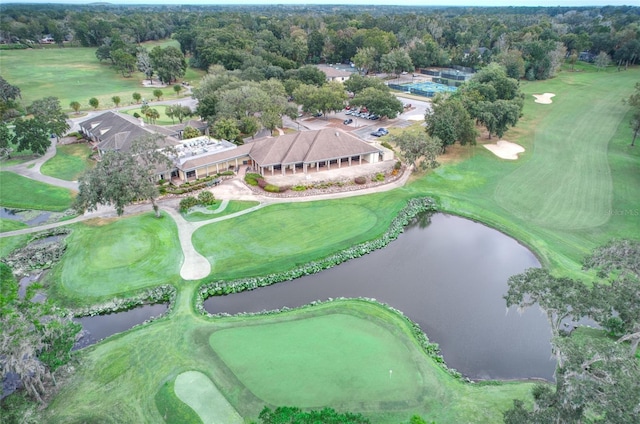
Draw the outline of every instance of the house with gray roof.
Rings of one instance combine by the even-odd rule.
[[[121,113],[110,111],[98,115],[87,119],[80,124],[80,132],[88,139],[94,143],[101,156],[105,151],[129,151],[133,142],[137,139],[147,136],[156,134],[160,134],[164,136],[164,142],[166,146],[172,146],[180,144],[175,132],[158,126],[147,125],[142,121],[132,116]]]

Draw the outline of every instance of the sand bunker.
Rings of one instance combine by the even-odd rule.
[[[525,150],[522,146],[504,140],[500,140],[495,144],[485,144],[484,147],[500,158],[510,160],[514,160],[518,159],[518,154],[524,152]]]
[[[551,98],[555,96],[555,94],[551,93],[545,93],[541,94],[533,94],[533,98],[534,96],[536,98],[535,102],[537,103],[544,104],[551,104],[552,102]]]

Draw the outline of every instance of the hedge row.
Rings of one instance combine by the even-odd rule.
[[[72,310],[73,315],[77,317],[101,315],[125,311],[147,304],[151,304],[168,303],[168,307],[167,314],[171,311],[175,302],[177,291],[173,285],[164,285],[148,289],[137,293],[131,297],[125,298],[114,298],[108,301],[83,308],[79,308]],[[158,317],[147,320],[150,321]]]
[[[161,194],[174,194],[176,195],[188,193],[202,189],[207,187],[207,183],[217,178],[225,176],[233,176],[235,172],[231,171],[224,171],[224,172],[215,174],[215,175],[206,177],[199,179],[192,183],[186,182],[178,187],[172,188],[172,186],[168,186],[164,185],[160,187]]]

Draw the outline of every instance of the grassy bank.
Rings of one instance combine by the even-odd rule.
[[[31,209],[51,211],[63,211],[69,209],[73,200],[73,195],[72,191],[26,178],[12,172],[0,171],[0,206],[9,208],[22,209]]]
[[[56,155],[41,166],[41,170],[42,174],[68,181],[76,181],[83,172],[95,166],[95,162],[88,159],[91,154],[91,148],[86,144],[80,143],[65,145],[56,145]]]
[[[640,211],[640,179],[637,170],[640,159],[640,151],[629,147],[631,134],[626,106],[622,102],[640,76],[640,69],[619,73],[564,73],[552,80],[522,84],[526,96],[524,114],[518,126],[505,135],[504,139],[522,144],[526,151],[517,162],[499,159],[481,146],[468,147],[468,159],[439,168],[410,185],[410,189],[417,192],[435,194],[439,199],[443,210],[482,221],[511,235],[535,250],[544,264],[557,272],[581,276],[580,263],[583,257],[594,248],[615,237],[631,237],[639,235],[637,217],[623,211]],[[532,95],[550,91],[556,94],[551,105],[536,104]]]
[[[391,221],[406,204],[407,195],[402,190],[388,193],[326,201],[294,203],[273,205],[234,219],[206,225],[193,234],[194,247],[212,263],[212,277],[216,279],[234,279],[283,271],[327,256],[332,253],[365,241],[377,238],[388,228]]]
[[[358,301],[341,301],[267,317],[234,318],[221,320],[196,319],[180,313],[149,326],[110,338],[108,342],[88,348],[83,356],[83,364],[47,410],[48,423],[74,423],[110,417],[115,409],[121,422],[164,422],[156,404],[156,394],[167,398],[166,387],[174,384],[176,378],[186,371],[198,371],[211,379],[241,416],[255,418],[266,402],[290,403],[293,398],[302,406],[316,406],[318,401],[314,393],[326,401],[336,401],[335,406],[365,413],[375,422],[403,422],[415,413],[438,422],[499,422],[502,411],[510,406],[513,398],[529,399],[530,383],[509,383],[483,386],[465,384],[454,379],[421,351],[404,320],[379,305]],[[245,337],[247,332],[258,337],[253,344]],[[238,368],[240,359],[255,361]],[[273,378],[264,379],[265,373],[271,373]],[[226,343],[239,341],[239,345],[231,346]],[[330,356],[319,355],[317,349]],[[385,390],[390,384],[395,390]],[[242,358],[233,358],[237,352]],[[264,367],[249,364],[269,365]]]

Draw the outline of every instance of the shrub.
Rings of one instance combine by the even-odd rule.
[[[179,207],[181,212],[185,212],[189,210],[191,208],[199,204],[198,199],[194,198],[196,197],[189,196],[184,198],[180,201]]]
[[[234,171],[227,170],[229,171],[225,171],[221,173],[219,173],[219,176],[231,176],[235,175]]]
[[[303,191],[307,190],[307,187],[303,185],[297,185],[291,188],[293,189],[291,190],[296,191]]]
[[[395,171],[396,170],[400,170],[402,167],[402,163],[399,161],[397,161],[394,166]]]
[[[365,184],[366,184],[367,181],[365,177],[361,176],[357,177],[354,180],[355,183],[360,185]]]
[[[263,189],[269,184],[263,178],[259,178],[257,181],[258,186]]]
[[[385,180],[385,177],[383,173],[377,173],[375,177],[375,180],[379,182],[381,182]]]
[[[277,193],[281,192],[280,187],[275,185],[270,184],[266,184],[263,188],[264,190],[268,192]]]
[[[215,203],[215,198],[213,194],[209,191],[203,191],[198,194],[198,198],[197,199],[199,204],[206,206],[211,205]]]
[[[393,147],[386,141],[382,141],[384,142],[381,142],[381,145],[386,148],[392,151],[394,151]]]
[[[134,112],[133,116],[138,119],[139,118],[142,116],[137,112]]]
[[[245,182],[250,185],[253,186],[257,186],[258,184],[258,180],[263,178],[260,174],[252,173],[247,173],[245,176]]]

